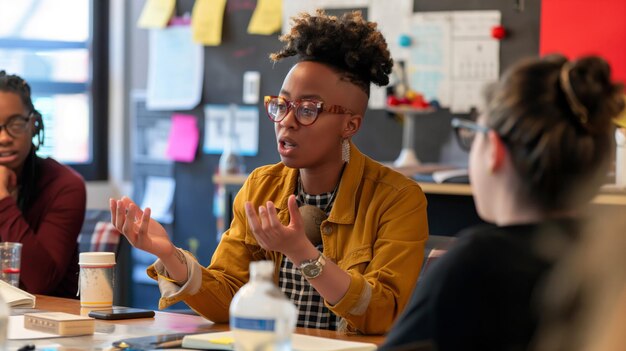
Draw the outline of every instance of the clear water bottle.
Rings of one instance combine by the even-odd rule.
[[[258,261],[250,263],[250,281],[241,288],[235,295],[230,306],[230,325],[235,341],[235,351],[286,351],[291,350],[291,336],[295,328],[297,313],[296,308],[293,303],[286,298],[282,292],[273,282],[274,266],[273,261]]]
[[[7,350],[7,341],[8,325],[8,321],[10,313],[10,309],[8,305],[4,300],[0,294],[0,351],[4,351]]]

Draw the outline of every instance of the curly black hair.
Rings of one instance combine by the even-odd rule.
[[[285,58],[298,55],[301,61],[313,61],[326,64],[342,73],[342,78],[358,86],[369,95],[370,82],[382,87],[388,84],[393,65],[385,38],[377,28],[377,23],[366,21],[358,11],[344,13],[340,18],[328,15],[322,10],[317,10],[315,15],[303,13],[292,19],[293,24],[290,32],[280,37],[280,41],[287,43],[281,50],[270,55],[270,59],[275,62]]]

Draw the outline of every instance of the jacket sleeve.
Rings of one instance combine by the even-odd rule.
[[[265,252],[254,243],[246,243],[246,218],[244,210],[244,204],[247,198],[249,186],[247,181],[236,196],[233,205],[233,220],[229,229],[224,233],[208,267],[201,267],[201,284],[199,289],[188,292],[184,291],[171,297],[162,296],[159,304],[159,308],[165,308],[182,300],[194,310],[206,318],[217,323],[226,323],[229,319],[229,306],[234,295],[248,280],[249,263],[254,260],[265,259]],[[154,266],[149,266],[147,274],[156,279],[157,273]]]
[[[426,210],[427,204],[426,198],[418,185],[414,184],[404,188],[395,196],[386,196],[382,201],[369,204],[368,209],[379,212],[371,215],[380,216],[376,226],[368,228],[372,233],[361,233],[372,240],[370,245],[366,244],[347,254],[345,258],[338,264],[350,274],[351,280],[348,291],[335,306],[327,305],[330,309],[344,320],[343,329],[368,334],[382,334],[388,331],[397,317],[405,307],[410,297],[420,272],[424,256],[425,243],[428,237],[428,226]]]
[[[0,201],[0,240],[5,241],[22,243],[21,270],[20,277],[21,287],[30,293],[39,294],[49,294],[53,292],[65,276],[74,257],[77,245],[77,239],[84,220],[86,204],[86,192],[84,182],[72,179],[54,183],[45,191],[51,194],[51,202],[44,207],[39,227],[35,231],[26,220],[12,197],[8,197]]]

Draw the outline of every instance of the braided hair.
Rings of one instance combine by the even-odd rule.
[[[7,74],[4,70],[0,70],[0,91],[13,93],[19,96],[23,104],[35,120],[35,129],[33,137],[37,136],[38,144],[32,144],[30,152],[24,163],[23,169],[19,181],[19,191],[17,201],[18,206],[22,212],[31,205],[36,196],[35,191],[35,186],[39,178],[40,158],[36,156],[36,152],[43,143],[44,137],[44,128],[42,116],[34,107],[31,95],[31,89],[28,83],[19,76]]]
[[[317,10],[315,15],[304,13],[292,19],[293,24],[289,33],[279,37],[286,45],[279,51],[271,54],[270,59],[275,62],[287,57],[298,56],[301,61],[313,61],[326,64],[341,73],[340,78],[358,86],[369,96],[370,82],[382,87],[390,82],[388,75],[392,72],[393,63],[385,39],[378,29],[376,23],[366,21],[358,11],[345,13],[339,18],[335,16],[326,15],[323,10]]]

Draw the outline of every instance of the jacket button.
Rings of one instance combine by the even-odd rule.
[[[331,225],[328,225],[324,226],[323,230],[324,234],[328,234],[327,235],[332,233],[332,229],[333,230]]]

